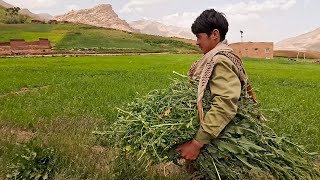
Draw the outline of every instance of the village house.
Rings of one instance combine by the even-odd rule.
[[[273,53],[273,46],[274,48],[273,42],[237,42],[239,43],[234,43],[230,44],[230,46],[239,57],[260,58],[269,59],[271,59],[273,58],[274,51]]]

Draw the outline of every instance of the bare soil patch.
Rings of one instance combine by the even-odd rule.
[[[0,95],[0,98],[6,97],[12,95],[23,95],[29,93],[35,92],[37,91],[44,90],[48,89],[51,85],[46,85],[48,86],[35,87],[31,88],[27,87],[24,87],[20,88],[20,90],[7,93],[7,94]]]
[[[167,162],[169,163],[162,163],[154,166],[150,168],[151,173],[152,172],[155,172],[160,175],[166,177],[170,177],[179,175],[184,174],[188,174],[185,166],[180,166],[173,163],[171,162]]]
[[[315,161],[316,168],[320,171],[320,156],[318,156],[318,157]]]
[[[20,128],[11,127],[3,125],[3,126],[0,127],[0,136],[9,139],[9,138],[12,139],[12,138],[16,140],[16,142],[20,143],[24,143],[28,142],[33,139],[36,135],[35,133],[29,130]]]

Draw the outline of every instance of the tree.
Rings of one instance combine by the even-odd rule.
[[[4,11],[6,11],[5,23],[10,24],[14,24],[25,23],[27,20],[28,19],[27,16],[26,16],[19,14],[19,11],[22,10],[18,7],[14,7],[12,8],[8,8]]]
[[[7,8],[6,11],[6,15],[9,16],[17,16],[19,12],[21,9],[18,7],[14,7],[12,8]]]

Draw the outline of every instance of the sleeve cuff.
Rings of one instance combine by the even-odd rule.
[[[215,137],[204,131],[202,130],[204,129],[200,128],[197,133],[194,139],[203,144],[209,144],[211,140],[215,138]]]

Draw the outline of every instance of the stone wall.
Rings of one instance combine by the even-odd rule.
[[[0,55],[21,54],[26,54],[38,52],[40,53],[50,51],[51,47],[52,48],[51,44],[49,40],[45,38],[39,38],[39,41],[27,42],[23,39],[10,39],[10,42],[0,42]]]
[[[52,48],[51,44],[49,40],[44,38],[39,38],[39,41],[27,42],[23,39],[10,39],[10,42],[0,42],[0,49],[8,49],[8,48],[12,50],[21,50],[38,49],[50,49]]]
[[[272,59],[273,57],[273,42],[243,42],[239,43],[236,43],[230,44],[230,46],[238,56],[243,57],[257,58]]]
[[[0,42],[0,46],[10,46],[10,42]]]
[[[320,52],[316,51],[301,51],[285,50],[275,50],[274,52],[274,56],[281,57],[293,58],[297,58],[297,56],[300,58],[305,58],[320,59]]]

